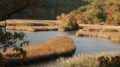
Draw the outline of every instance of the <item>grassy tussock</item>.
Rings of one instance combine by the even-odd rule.
[[[110,53],[105,53],[91,54],[92,55],[88,54],[90,55],[84,54],[82,54],[78,56],[74,56],[74,57],[68,59],[62,58],[58,60],[58,65],[59,63],[60,67],[99,67],[98,57],[99,59],[101,56],[108,57],[111,61],[112,57],[119,56],[120,56],[120,53],[118,52],[108,52]]]
[[[48,25],[51,26],[56,24],[58,21],[54,20],[31,20],[19,19],[21,20],[17,19],[10,19],[12,20],[7,20],[7,24],[8,26],[15,25],[13,26],[22,25],[29,26],[33,26],[40,25],[38,26],[46,25],[44,26]],[[0,25],[4,25],[4,21],[2,21],[1,23],[0,21]]]
[[[113,36],[112,34],[110,39],[114,42],[120,42],[120,33],[114,33]]]
[[[40,56],[46,56],[50,54],[61,54],[61,53],[73,51],[75,48],[75,46],[73,42],[70,38],[66,37],[59,37],[61,36],[57,37],[53,39],[52,38],[52,42],[51,40],[47,42],[42,45],[36,46],[34,46],[34,48],[30,46],[31,47],[27,47],[25,48],[27,52],[28,50],[27,54],[28,52],[27,56],[29,57]],[[34,49],[35,48],[37,49]],[[66,48],[67,48],[67,49],[66,50]]]
[[[13,30],[24,31],[36,32],[34,31],[53,31],[58,30],[58,26],[7,26],[8,31],[9,30]]]
[[[80,36],[93,37],[104,38],[112,40],[114,42],[120,42],[120,32],[115,29],[116,30],[112,29],[98,29],[94,28],[96,29],[92,28],[94,29],[86,28],[89,30],[83,29],[82,29],[76,32],[76,36]]]
[[[79,27],[84,28],[90,29],[91,28],[95,29],[99,29],[106,30],[104,29],[110,30],[111,30],[111,29],[120,31],[120,26],[108,25],[100,25],[88,24],[79,24]]]
[[[25,58],[24,59],[16,58],[4,58],[7,59],[5,63],[4,61],[5,64],[6,62],[9,63],[9,62],[14,63],[14,62],[17,63],[17,62],[20,63],[22,62],[25,63],[29,62],[33,60],[37,60],[45,58],[52,57],[53,55],[53,57],[57,55],[58,56],[64,54],[66,54],[71,53],[75,51],[75,46],[72,39],[68,37],[64,36],[60,36],[56,37],[51,40],[50,40],[47,42],[43,44],[37,45],[28,46],[23,49],[26,50],[27,54]],[[2,53],[3,55],[8,54],[14,53],[14,52],[9,50],[9,51],[6,52],[8,53]]]
[[[59,21],[53,20],[19,20],[13,19],[15,20],[7,20],[7,29],[9,30],[13,30],[26,31],[45,31],[58,30],[59,25],[58,27],[57,22]],[[0,22],[0,26],[5,26],[5,23],[4,22]]]

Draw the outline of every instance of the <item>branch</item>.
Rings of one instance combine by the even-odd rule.
[[[17,13],[22,10],[26,8],[28,5],[30,1],[31,0],[28,0],[24,6],[19,8],[12,12],[8,13],[7,13],[3,16],[1,17],[0,21],[3,21],[10,18],[10,16],[11,16],[16,13]],[[2,6],[1,5],[1,7],[2,7]]]

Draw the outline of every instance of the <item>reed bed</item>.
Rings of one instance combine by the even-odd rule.
[[[12,30],[25,31],[33,31],[31,32],[38,31],[54,31],[58,30],[59,26],[57,23],[59,21],[53,20],[19,20],[13,19],[15,20],[7,20],[7,28],[8,30]],[[5,22],[0,22],[0,26],[5,26]]]
[[[108,29],[109,30],[104,29],[103,31],[103,29],[99,30],[94,29],[96,30],[92,29],[94,30],[88,30],[80,29],[80,30],[76,32],[76,36],[82,36],[91,37],[104,38],[112,40],[114,42],[120,42],[120,32],[116,30]]]
[[[14,26],[17,25],[15,26],[19,25],[32,26],[39,26],[37,25],[42,26],[46,25],[45,26],[47,25],[52,26],[58,23],[58,21],[56,20],[34,20],[20,19],[11,19],[6,21],[8,26],[12,26],[10,25]],[[6,22],[2,21],[1,20],[0,25],[4,25],[4,23]]]
[[[58,30],[59,26],[7,26],[7,30],[12,30],[25,31],[35,32],[38,31],[54,31]]]
[[[101,29],[115,29],[119,31],[120,31],[120,26],[108,25],[101,25],[97,24],[99,25],[89,24],[79,24],[79,27],[84,28],[88,28]]]
[[[113,57],[119,56],[120,57],[120,52],[108,52],[110,53],[105,53],[91,54],[80,54],[82,55],[72,57],[67,59],[63,58],[60,58],[58,61],[58,63],[60,67],[108,67],[108,66],[100,66],[100,64],[98,60],[100,57],[105,57],[109,58],[110,61]],[[119,57],[119,61],[120,61],[120,59]],[[109,67],[112,67],[110,65]],[[117,66],[112,66],[114,67],[115,67]],[[112,61],[111,60],[111,62],[112,62]],[[118,63],[120,64],[119,62]]]
[[[61,56],[68,55],[74,53],[75,49],[75,46],[73,40],[71,38],[64,36],[60,36],[56,37],[42,44],[38,45],[33,45],[25,47],[24,50],[26,50],[27,54],[26,57],[22,58],[9,58],[7,57],[6,59],[5,55],[8,54],[10,54],[14,52],[9,50],[5,53],[3,51],[2,55],[4,56],[3,60],[3,64],[4,62],[7,66],[8,63],[8,65],[15,64],[19,64],[32,63],[34,60],[34,62],[39,61],[44,61],[44,59],[53,58]]]
[[[114,42],[120,43],[120,33],[114,33],[113,36],[112,34],[110,39]]]
[[[19,23],[15,22],[17,23],[7,23],[6,25],[9,26],[53,26],[46,23]],[[5,24],[6,23],[0,23],[0,26],[5,26]]]
[[[29,57],[33,57],[38,55],[39,57],[39,55],[43,56],[41,55],[46,56],[50,54],[56,54],[67,53],[75,50],[75,46],[73,40],[71,38],[63,36],[64,37],[60,36],[57,36],[59,37],[56,37],[49,41],[41,45],[37,46],[37,45],[32,47],[30,46],[29,48],[29,46],[24,49],[29,52],[26,53],[28,53],[27,56]],[[35,48],[37,49],[34,49]]]

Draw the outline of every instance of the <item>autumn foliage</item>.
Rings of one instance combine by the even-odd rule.
[[[120,1],[118,0],[92,0],[86,5],[81,7],[76,10],[71,11],[69,14],[65,15],[64,19],[61,20],[63,20],[67,18],[68,19],[72,19],[72,21],[75,21],[80,24],[107,24],[116,25],[120,25]]]

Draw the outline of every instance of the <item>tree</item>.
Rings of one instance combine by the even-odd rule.
[[[0,21],[4,21],[5,19],[5,32],[6,30],[6,19],[11,18],[9,17],[16,13],[22,10],[27,7],[28,3],[29,5],[30,0],[0,0]]]
[[[30,41],[26,41],[24,40],[25,34],[22,32],[19,33],[15,32],[14,33],[8,32],[5,31],[5,32],[2,30],[0,30],[0,48],[1,50],[2,48],[4,53],[8,48],[13,48],[13,51],[14,49],[17,53],[15,54],[20,54],[18,53],[22,54],[22,57],[25,57],[26,53],[26,51],[22,49],[22,47],[24,44],[28,44],[29,42]],[[0,0],[0,21],[2,21],[6,20],[12,16],[14,14],[22,10],[27,7],[28,3],[29,5],[30,0]],[[2,53],[0,53],[0,61],[2,58]],[[18,45],[17,46],[17,42],[21,41],[19,42],[22,42]],[[6,21],[5,23],[5,28],[6,26]],[[1,60],[0,63],[2,63]]]
[[[108,0],[110,1],[106,0],[88,0],[86,1],[91,2],[87,4],[83,6],[82,6],[75,11],[73,11],[65,15],[71,15],[71,13],[75,14],[77,15],[73,15],[77,21],[77,23],[90,24],[109,24],[116,25],[120,25],[120,0]],[[72,19],[70,18],[72,17],[67,17],[70,19]],[[64,16],[63,20],[65,18]],[[71,21],[73,20],[71,20],[69,20]]]
[[[14,58],[18,58],[23,59],[21,58],[26,58],[27,54],[27,51],[23,49],[23,46],[28,45],[29,45],[29,41],[26,41],[24,38],[26,37],[25,33],[21,32],[13,32],[15,33],[11,32],[5,32],[2,30],[0,30],[0,51],[1,49],[0,56],[0,67],[5,67],[4,60],[7,58],[11,59]],[[8,52],[11,51],[13,52]]]

